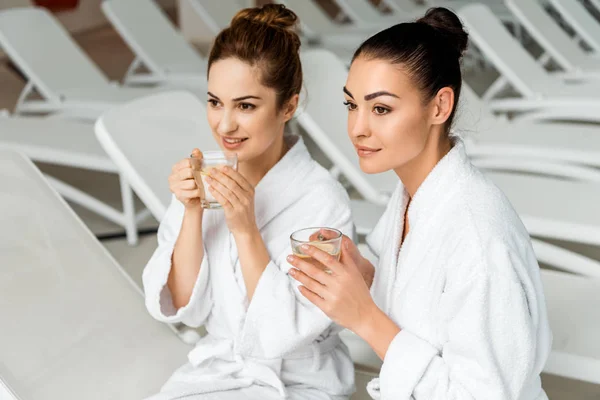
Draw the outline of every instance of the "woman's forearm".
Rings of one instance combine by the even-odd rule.
[[[255,233],[251,234],[240,235],[234,236],[239,254],[239,259],[246,288],[248,300],[251,300],[259,280],[270,261],[270,256],[258,229]]]
[[[174,249],[172,257],[172,264],[167,283],[167,285],[171,293],[173,305],[177,309],[182,307],[188,304],[194,288],[197,279],[204,254],[202,235],[202,224],[203,210],[199,208],[194,210],[186,210],[184,216],[182,226],[177,240]]]
[[[373,308],[367,315],[363,322],[353,331],[366,341],[379,357],[383,360],[392,341],[401,330],[386,314],[373,303]]]

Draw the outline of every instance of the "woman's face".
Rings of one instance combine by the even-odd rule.
[[[378,173],[390,170],[398,170],[415,159],[424,151],[431,136],[432,128],[437,123],[435,101],[433,100],[425,105],[421,93],[401,67],[384,60],[375,59],[371,60],[359,57],[352,63],[344,90],[348,112],[348,134],[356,149],[359,157],[361,169],[367,173]]]
[[[221,148],[227,152],[237,153],[239,162],[253,161],[282,142],[284,125],[293,115],[295,107],[291,110],[285,104],[282,111],[277,109],[275,90],[262,85],[260,81],[260,70],[245,63],[235,58],[227,58],[216,62],[211,65],[208,82],[208,97],[207,118],[214,137]]]

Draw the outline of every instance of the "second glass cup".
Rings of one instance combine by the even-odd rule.
[[[302,251],[301,246],[306,244],[320,249],[334,256],[339,260],[341,255],[341,246],[343,234],[339,230],[325,227],[315,227],[311,228],[307,228],[296,231],[290,236],[292,251],[295,256],[302,258],[309,258],[311,257]],[[326,268],[323,270],[328,273],[332,272]]]
[[[222,207],[207,188],[206,178],[209,174],[211,169],[216,168],[221,168],[228,166],[237,171],[238,161],[237,154],[229,154],[219,151],[208,151],[203,153],[203,158],[189,157],[193,175],[201,194],[200,197],[202,207],[206,209],[220,209]]]

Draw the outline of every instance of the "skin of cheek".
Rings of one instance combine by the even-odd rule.
[[[273,146],[277,140],[281,138],[281,133],[284,123],[279,121],[282,117],[275,111],[275,103],[273,100],[272,104],[263,104],[251,111],[244,111],[237,109],[228,111],[220,110],[209,110],[207,114],[209,123],[215,140],[222,147],[221,137],[219,134],[219,125],[222,117],[227,117],[234,120],[230,124],[236,126],[236,131],[229,134],[235,137],[245,137],[249,138],[237,152],[239,162],[247,162],[257,159]],[[231,116],[225,116],[225,112],[229,112]]]
[[[408,163],[424,151],[429,135],[429,126],[426,115],[427,109],[418,101],[402,101],[407,104],[401,110],[395,109],[388,114],[382,116],[373,114],[369,109],[368,126],[371,135],[370,142],[376,142],[382,150],[373,156],[359,159],[361,169],[366,173],[373,174],[395,169]],[[349,129],[352,125],[355,112],[349,112]]]

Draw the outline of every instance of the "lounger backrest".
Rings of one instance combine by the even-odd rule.
[[[277,2],[284,4],[296,13],[300,20],[301,27],[304,33],[310,36],[316,36],[321,33],[326,33],[337,29],[337,26],[321,8],[312,0],[281,0]]]
[[[556,86],[553,80],[548,74],[508,31],[502,23],[491,11],[487,6],[480,4],[472,4],[462,8],[458,13],[467,29],[471,40],[479,48],[501,73],[522,96],[530,98],[543,93],[550,87]]]
[[[184,91],[173,91],[144,97],[110,110],[100,117],[96,125],[96,134],[105,151],[117,166],[125,175],[138,196],[149,209],[157,220],[161,220],[171,200],[171,195],[168,185],[168,177],[174,164],[189,155],[195,147],[203,151],[210,150],[219,150],[206,119],[206,110],[204,105],[196,96]]]
[[[593,17],[591,13],[587,10],[583,4],[576,0],[550,0],[550,2],[559,12],[564,19],[576,32],[596,53],[600,52],[600,22]]]
[[[103,86],[108,84],[108,80],[99,69],[81,49],[55,17],[43,8],[26,7],[0,11],[0,45],[18,67],[47,99],[59,99],[62,90],[83,87]]]
[[[229,26],[232,19],[238,11],[244,8],[235,0],[214,0],[210,1],[202,0],[188,0],[190,4],[203,21],[204,23],[215,36],[222,30]]]
[[[174,27],[160,8],[151,0],[104,0],[102,7],[104,13],[121,36],[134,52],[152,72],[157,74],[168,73],[194,73],[203,74],[206,69],[205,62],[200,56]]]
[[[40,172],[29,160],[14,151],[0,151],[0,204],[3,210],[11,210],[0,214],[0,313],[5,321],[0,332],[0,387],[4,386],[19,400],[74,400],[141,399],[156,393],[176,368],[185,363],[189,347],[182,342],[167,325],[155,321],[147,312],[141,291],[66,203],[50,186]]]
[[[506,0],[506,5],[525,27],[527,30],[535,39],[552,57],[563,69],[570,71],[574,69],[579,65],[583,65],[588,57],[585,53],[566,33],[557,23],[537,0]]]
[[[349,16],[351,20],[360,22],[362,21],[370,23],[376,23],[384,15],[378,11],[369,1],[365,0],[336,0],[337,4],[341,7],[345,14]],[[382,27],[382,29],[386,27]]]

